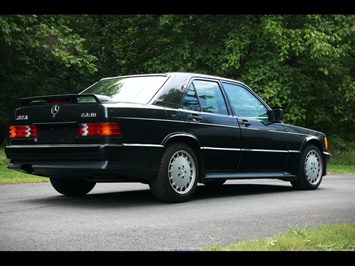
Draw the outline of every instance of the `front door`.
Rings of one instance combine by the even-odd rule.
[[[241,128],[241,141],[240,139],[241,157],[237,172],[259,172],[282,173],[288,157],[288,133],[283,123],[271,123],[268,118],[267,109],[266,105],[249,89],[239,84],[227,83],[223,83],[223,86],[232,106],[233,112]]]

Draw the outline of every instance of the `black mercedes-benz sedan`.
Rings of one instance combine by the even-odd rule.
[[[10,161],[8,168],[34,175],[47,177],[56,191],[67,196],[83,195],[89,193],[98,182],[140,182],[149,185],[151,192],[157,200],[170,203],[185,202],[192,198],[199,182],[206,185],[221,185],[229,179],[250,179],[271,178],[287,181],[296,189],[314,190],[318,187],[326,174],[330,156],[326,134],[318,131],[282,123],[283,110],[279,109],[272,110],[255,92],[242,82],[226,78],[202,74],[178,72],[169,73],[132,75],[104,78],[77,94],[39,96],[21,99],[21,106],[14,111],[9,128],[10,144],[5,147],[5,152]]]

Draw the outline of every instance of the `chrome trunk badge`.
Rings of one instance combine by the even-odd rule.
[[[57,113],[58,113],[60,109],[59,105],[53,105],[51,109],[51,112],[53,116],[54,119]]]

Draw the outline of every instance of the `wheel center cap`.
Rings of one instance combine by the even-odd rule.
[[[184,166],[183,166],[179,169],[181,178],[184,178],[185,174]]]

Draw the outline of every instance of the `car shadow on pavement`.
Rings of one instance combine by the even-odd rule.
[[[57,204],[71,206],[95,208],[128,207],[160,205],[170,204],[157,201],[152,194],[147,185],[147,189],[143,189],[123,191],[103,191],[95,192],[95,189],[91,192],[84,196],[68,197],[59,194],[55,196],[27,200],[28,203],[33,202],[40,204]],[[250,195],[274,193],[281,193],[295,191],[290,185],[260,184],[224,184],[220,186],[207,186],[199,184],[194,195],[188,202],[177,204],[188,204],[192,202],[209,199],[232,197],[237,198]]]
[[[256,194],[277,193],[284,192],[295,191],[293,187],[289,185],[261,184],[225,184],[221,186],[199,186],[194,196],[194,199],[220,198],[223,197],[235,197],[251,195]]]

